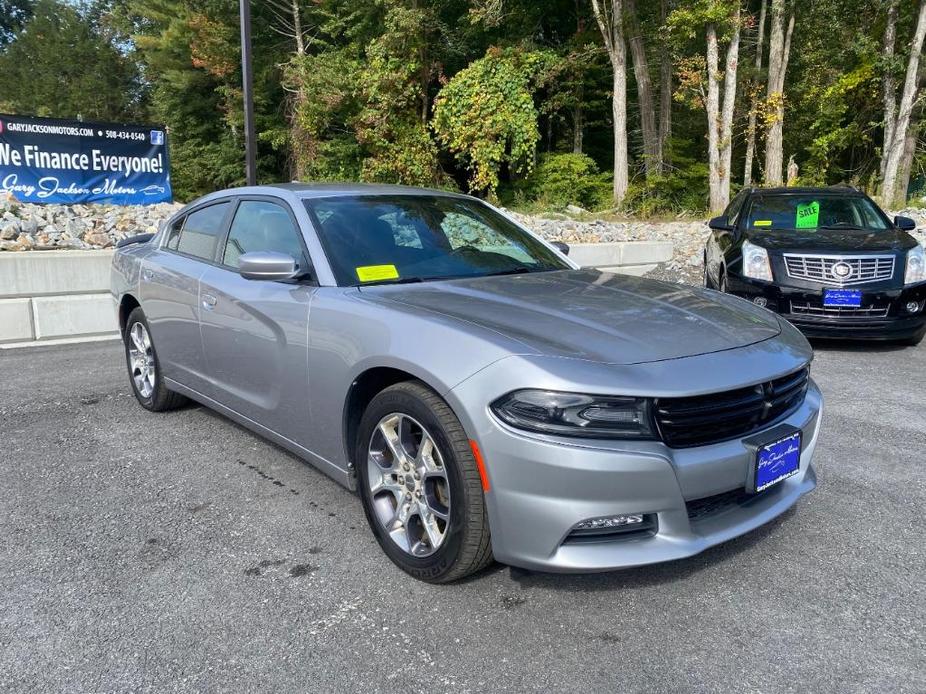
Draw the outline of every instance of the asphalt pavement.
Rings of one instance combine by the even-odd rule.
[[[117,342],[0,351],[0,688],[6,691],[467,692],[497,691],[722,692],[926,692],[926,346],[905,348],[818,344],[812,374],[825,393],[826,409],[815,462],[821,485],[782,518],[757,531],[685,561],[606,574],[570,576],[531,573],[497,565],[458,585],[432,586],[411,580],[384,557],[367,528],[358,498],[295,457],[200,406],[154,415],[135,405]]]

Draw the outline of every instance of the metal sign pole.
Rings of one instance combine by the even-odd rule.
[[[246,179],[247,185],[256,185],[257,181],[256,170],[256,141],[254,125],[253,98],[253,80],[251,54],[251,25],[249,0],[240,0],[241,45],[245,140],[246,158]]]

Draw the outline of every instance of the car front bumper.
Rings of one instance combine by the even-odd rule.
[[[840,315],[813,315],[795,310],[794,306],[812,306],[819,314],[822,306],[823,286],[811,289],[806,287],[793,287],[731,275],[728,279],[728,292],[751,301],[761,298],[765,300],[765,307],[779,314],[809,337],[886,340],[899,340],[919,337],[926,333],[926,283],[893,289],[868,289],[863,285],[847,287],[862,290],[862,305],[886,308],[886,315],[862,315],[847,313]],[[906,309],[906,303],[916,301],[921,307],[917,313],[911,314]]]
[[[476,432],[490,483],[487,499],[494,556],[498,561],[523,568],[555,572],[587,572],[612,570],[684,558],[755,529],[783,513],[817,485],[811,461],[817,441],[822,412],[822,395],[811,379],[804,403],[783,421],[802,430],[802,448],[799,473],[758,495],[745,495],[746,480],[755,455],[740,439],[693,448],[671,449],[660,442],[596,441],[533,436],[507,427],[487,410],[468,410],[467,430]],[[657,526],[654,532],[617,535],[598,541],[576,541],[570,533],[581,521],[622,514],[653,514]]]

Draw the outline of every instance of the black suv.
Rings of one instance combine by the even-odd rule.
[[[704,286],[741,296],[782,315],[810,337],[866,338],[895,340],[918,344],[926,331],[926,258],[923,247],[907,232],[916,228],[913,220],[899,215],[891,221],[869,197],[852,187],[745,189],[739,192],[723,214],[708,221],[711,232],[705,247]]]

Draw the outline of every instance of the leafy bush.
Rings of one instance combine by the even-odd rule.
[[[607,205],[611,197],[611,188],[610,177],[606,174],[600,174],[596,163],[588,155],[569,153],[544,154],[535,169],[522,181],[516,187],[516,192],[520,194],[527,200],[548,208],[561,209],[571,204],[578,205],[587,209],[595,209]]]

